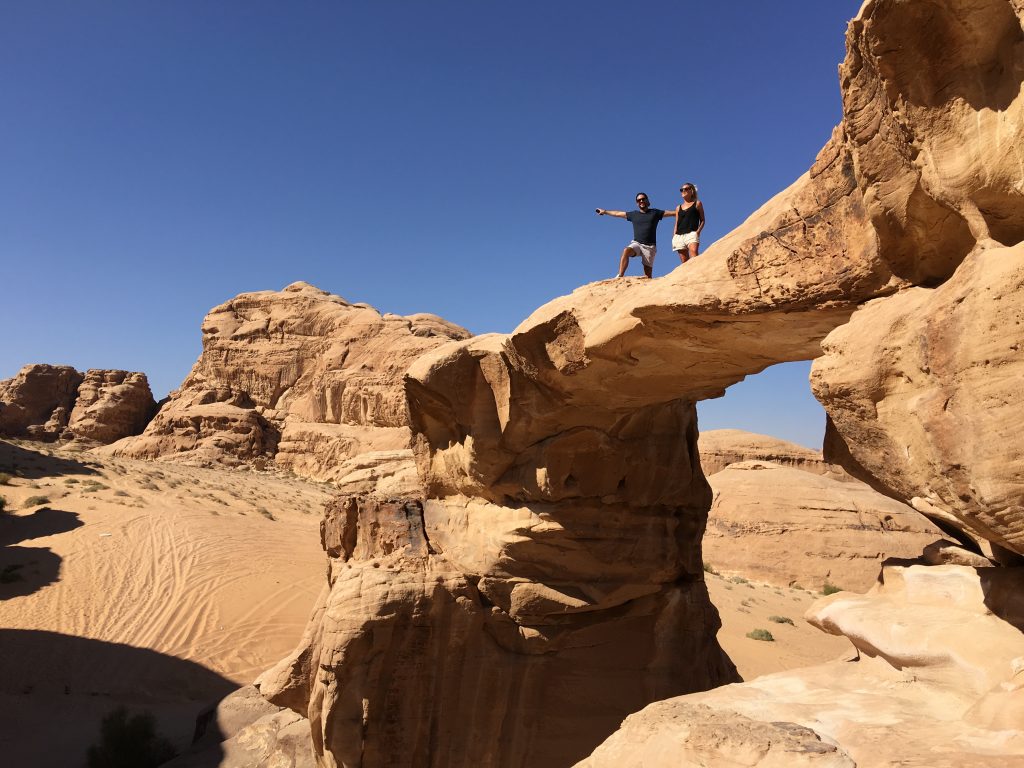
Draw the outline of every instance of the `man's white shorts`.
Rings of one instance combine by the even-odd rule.
[[[685,234],[674,234],[672,240],[672,247],[674,251],[679,251],[686,250],[690,244],[699,244],[699,237],[697,232],[693,231]]]
[[[656,255],[656,245],[643,244],[634,240],[629,243],[627,247],[633,250],[634,254],[640,254],[643,265],[649,267],[653,267],[653,263]]]

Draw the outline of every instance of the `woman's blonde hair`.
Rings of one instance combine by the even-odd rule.
[[[693,189],[694,195],[694,200],[699,199],[698,189],[696,185],[691,182],[687,182],[683,184],[683,187],[689,187]]]

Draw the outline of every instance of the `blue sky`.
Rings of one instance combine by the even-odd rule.
[[[508,331],[543,302],[614,273],[629,225],[593,215],[594,207],[628,209],[637,190],[648,191],[655,205],[673,205],[681,180],[697,182],[708,214],[704,244],[720,237],[808,168],[842,114],[836,70],[844,55],[844,31],[860,0],[786,0],[781,3],[494,2],[442,0],[431,2],[39,2],[0,5],[0,273],[2,277],[0,379],[32,361],[145,371],[158,398],[180,384],[200,352],[200,324],[208,309],[244,291],[279,289],[297,279],[397,314],[431,311],[477,332]],[[791,364],[754,376],[700,408],[701,429],[737,426],[819,447],[825,416],[807,390],[808,364]],[[675,257],[663,247],[654,274],[665,274]]]

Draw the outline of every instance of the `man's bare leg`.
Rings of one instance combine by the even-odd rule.
[[[634,251],[631,248],[627,247],[623,250],[620,260],[618,277],[620,278],[624,276],[629,262],[630,257],[635,255]]]
[[[646,278],[651,279],[652,277],[652,266],[644,264],[643,269]]]

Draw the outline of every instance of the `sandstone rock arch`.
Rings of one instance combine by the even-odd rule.
[[[774,363],[815,358],[814,388],[831,416],[835,457],[899,498],[1001,549],[993,555],[1024,553],[1024,490],[1004,459],[1021,455],[1024,362],[1014,329],[1024,320],[1024,185],[1018,127],[1022,123],[1020,26],[1024,8],[1018,0],[867,0],[847,32],[848,56],[840,71],[845,117],[809,171],[700,257],[660,279],[613,281],[586,286],[539,309],[510,335],[490,335],[438,346],[412,364],[406,383],[417,467],[426,495],[420,506],[363,498],[328,516],[324,535],[331,562],[327,588],[302,647],[260,681],[265,696],[309,714],[324,765],[378,765],[399,754],[415,765],[560,765],[587,750],[611,719],[674,688],[696,690],[734,679],[713,637],[717,619],[701,581],[700,542],[710,497],[697,457],[695,403]],[[448,724],[477,717],[478,700],[451,687],[443,672],[446,650],[486,696],[493,729],[487,737],[453,735]],[[943,41],[955,44],[954,65],[937,67]],[[428,696],[418,707],[387,708],[409,693]],[[612,702],[592,680],[604,673],[615,691]],[[997,445],[983,438],[999,425]]]

